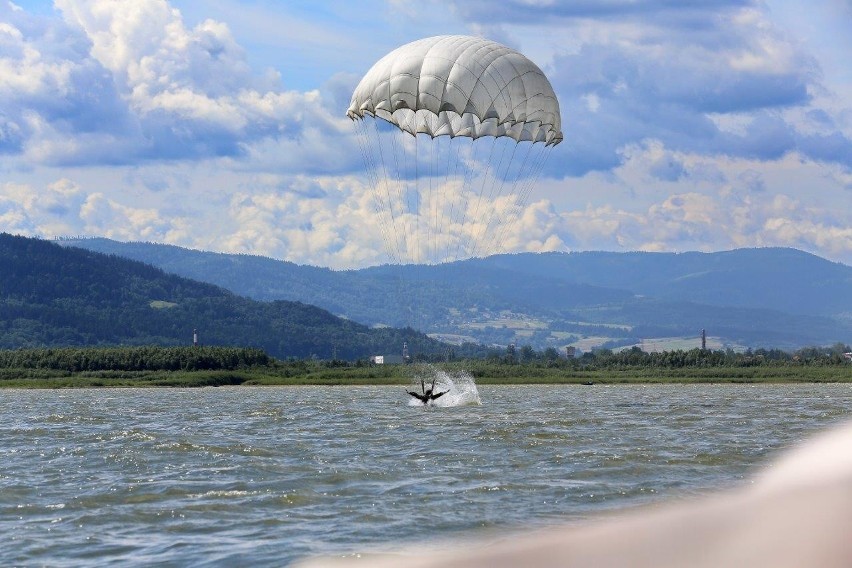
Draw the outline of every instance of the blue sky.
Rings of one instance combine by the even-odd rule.
[[[545,71],[559,96],[565,141],[555,148],[525,210],[519,214],[504,245],[506,251],[581,250],[709,251],[752,246],[792,246],[852,265],[852,39],[852,1],[678,2],[663,1],[449,1],[427,0],[274,2],[270,0],[16,1],[0,0],[0,231],[42,236],[83,235],[162,242],[201,249],[255,254],[338,268],[366,266],[388,260],[377,232],[353,125],[344,115],[354,85],[378,58],[401,44],[436,34],[480,34],[523,52]]]

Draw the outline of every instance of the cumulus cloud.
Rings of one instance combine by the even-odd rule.
[[[309,180],[300,176],[289,179],[278,176],[264,176],[253,181],[251,189],[234,193],[227,208],[232,231],[219,237],[218,248],[234,252],[244,252],[288,259],[295,262],[319,262],[324,265],[345,268],[380,262],[386,258],[380,234],[375,228],[375,209],[365,188],[355,178],[314,178]]]
[[[100,193],[91,193],[80,207],[79,216],[83,223],[83,233],[102,235],[119,240],[137,240],[161,242],[169,242],[182,235],[182,230],[185,220],[162,216],[156,208],[136,208],[119,203]]]
[[[243,15],[240,2],[224,0],[215,18],[194,7],[196,19],[187,19],[167,1],[56,0],[56,13],[39,17],[0,0],[0,159],[9,176],[0,182],[0,229],[37,235],[88,234],[270,256],[343,269],[394,260],[436,260],[496,252],[601,249],[630,250],[709,250],[758,245],[794,246],[852,262],[849,215],[852,186],[852,113],[847,98],[830,93],[819,66],[800,41],[777,26],[764,3],[735,0],[710,3],[624,0],[575,2],[394,0],[384,19],[366,32],[353,29],[347,21],[312,23],[321,30],[351,30],[352,37],[321,47],[328,37],[311,41],[329,63],[334,46],[351,45],[363,49],[317,71],[314,60],[297,62],[297,70],[311,67],[317,87],[287,88],[299,71],[283,67],[258,74],[235,29],[250,30],[265,8],[257,5]],[[373,61],[400,43],[463,26],[526,52],[551,77],[562,104],[565,141],[554,150],[531,198],[495,194],[478,201],[464,175],[434,175],[431,194],[398,193],[409,202],[391,213],[377,196],[375,180],[365,174],[355,127],[342,114],[359,79],[353,59],[366,70]],[[275,6],[282,19],[263,24],[264,42],[273,41],[288,8]],[[298,53],[304,33],[280,38],[286,53]],[[421,151],[417,168],[426,184],[429,155]],[[477,172],[476,160],[462,153],[462,171]],[[396,183],[407,184],[412,172],[405,170]]]
[[[142,0],[128,4],[104,0],[56,0],[64,20],[37,18],[5,6],[0,32],[0,152],[25,155],[32,163],[62,165],[134,163],[140,160],[202,159],[213,156],[244,156],[253,143],[265,140],[302,140],[307,126],[328,136],[338,133],[346,121],[330,115],[321,103],[319,93],[268,89],[269,76],[254,77],[246,61],[246,54],[236,42],[226,24],[208,19],[189,29],[178,12],[164,0]]]
[[[498,3],[473,1],[453,2],[454,11],[477,27],[511,26],[514,30],[524,26],[540,32],[558,23],[560,44],[553,47],[550,61],[543,62],[561,100],[566,139],[559,149],[561,159],[551,163],[550,174],[580,176],[592,170],[609,171],[623,163],[622,149],[648,138],[660,139],[670,148],[721,155],[772,160],[795,151],[812,160],[852,167],[851,138],[840,129],[840,112],[831,112],[814,106],[813,92],[824,92],[819,65],[796,40],[773,24],[765,5],[750,1],[735,0],[711,3],[631,2],[538,2],[510,1]],[[656,173],[664,180],[683,175],[675,163],[660,163]],[[727,116],[739,118],[739,129],[724,128]],[[802,109],[799,118],[787,111],[791,109]],[[818,123],[820,133],[808,131]],[[524,31],[516,31],[515,37],[524,37]]]
[[[57,0],[64,22],[28,17],[24,11],[6,8],[9,22],[0,27],[0,41],[8,45],[0,62],[6,92],[0,92],[6,109],[0,116],[0,152],[26,152],[34,162],[70,165],[78,163],[131,163],[140,159],[197,159],[227,155],[268,168],[264,155],[272,152],[299,163],[314,165],[317,173],[352,170],[356,152],[334,151],[326,140],[346,138],[353,131],[333,111],[343,107],[358,75],[337,72],[318,91],[300,92],[270,87],[268,76],[255,76],[227,24],[208,18],[189,28],[178,11],[163,0],[141,0],[128,6],[105,0]],[[669,2],[517,2],[450,2],[450,11],[478,30],[512,45],[521,43],[501,25],[544,27],[541,22],[557,22],[570,41],[552,48],[548,70],[562,101],[567,136],[549,170],[551,176],[576,175],[618,167],[624,147],[652,137],[673,148],[775,160],[795,148],[812,159],[850,165],[850,138],[833,125],[834,115],[809,105],[819,77],[818,65],[771,23],[761,5],[745,1],[673,4]],[[820,132],[802,130],[779,113],[777,109],[806,108],[810,124],[820,124]],[[661,162],[656,174],[663,180],[682,175],[676,164]],[[748,116],[739,132],[723,128],[724,116]],[[296,171],[295,163],[279,164],[279,170]],[[396,11],[406,12],[406,2],[396,2]],[[435,10],[409,5],[407,11]]]
[[[66,140],[65,149],[78,145],[76,137],[97,136],[117,141],[132,134],[133,128],[126,108],[119,98],[108,73],[98,63],[87,57],[85,43],[79,35],[45,19],[29,17],[24,11],[5,8],[6,12],[0,16],[0,119],[0,151],[11,154],[27,152],[34,147],[37,156],[49,146],[58,147],[54,140]]]
[[[0,226],[4,231],[29,235],[52,236],[67,234],[79,234],[81,226],[75,220],[78,211],[85,199],[82,189],[74,182],[66,178],[61,178],[42,187],[34,187],[28,184],[8,183],[0,184]]]
[[[554,213],[557,221],[550,220],[555,233],[569,249],[710,251],[753,246],[787,246],[803,249],[846,262],[852,259],[852,244],[849,235],[848,197],[831,177],[820,178],[818,165],[803,166],[803,156],[794,154],[779,163],[742,159],[711,160],[702,155],[670,151],[658,141],[633,148],[624,158],[627,162],[617,168],[614,175],[589,174],[580,181],[586,195],[594,192],[609,195],[599,203],[588,203],[585,207],[563,208]],[[667,156],[683,166],[682,179],[666,181],[653,176],[660,156]],[[645,199],[620,199],[616,196],[633,190],[644,193]],[[778,182],[786,177],[786,186]]]

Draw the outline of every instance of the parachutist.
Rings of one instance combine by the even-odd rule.
[[[437,393],[433,393],[433,389],[427,389],[422,395],[417,393],[413,391],[406,391],[407,393],[421,401],[425,405],[429,403],[429,401],[433,401],[450,391],[445,391]]]
[[[413,391],[405,391],[410,395],[421,401],[424,405],[428,405],[429,402],[437,399],[446,394],[449,390],[437,393],[434,393],[435,382],[434,378],[430,388],[426,390],[424,381],[421,378],[421,387],[423,394],[419,394]]]

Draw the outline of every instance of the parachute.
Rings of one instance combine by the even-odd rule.
[[[492,41],[481,38],[464,36],[438,36],[409,43],[393,51],[377,62],[363,78],[354,92],[347,116],[353,119],[361,119],[368,115],[381,118],[412,135],[423,133],[433,138],[444,135],[475,138],[508,136],[516,141],[544,142],[550,146],[562,141],[561,124],[558,101],[548,80],[539,68],[522,54]]]
[[[517,51],[485,38],[455,35],[425,38],[399,47],[376,62],[356,87],[346,114],[359,126],[358,140],[366,168],[375,214],[375,225],[381,233],[389,260],[398,265],[439,264],[516,249],[522,244],[510,228],[521,219],[527,200],[553,147],[562,140],[559,104],[550,82],[538,66]]]

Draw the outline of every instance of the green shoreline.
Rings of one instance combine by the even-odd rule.
[[[423,377],[429,379],[440,369],[451,376],[468,375],[479,385],[673,383],[852,383],[852,366],[840,352],[839,346],[830,352],[814,348],[791,355],[778,351],[760,351],[743,354],[697,350],[650,354],[635,350],[616,354],[605,351],[572,359],[539,357],[520,363],[513,358],[496,356],[488,359],[470,359],[444,363],[372,364],[368,361],[276,360],[257,348],[221,347],[199,347],[120,346],[116,347],[50,348],[0,350],[0,388],[175,387],[293,385],[409,385]]]
[[[0,375],[0,388],[23,388],[40,389],[118,387],[195,387],[218,386],[375,385],[409,385],[416,375],[416,369],[400,366],[377,367],[311,368],[299,373],[292,368],[261,368],[238,370],[158,371],[110,371],[68,372],[40,369],[3,369]],[[669,384],[744,383],[748,384],[819,383],[852,383],[852,365],[812,366],[767,366],[736,368],[728,367],[664,369],[573,370],[517,366],[513,368],[468,365],[453,365],[448,371],[452,375],[463,371],[469,373],[478,385],[515,385],[532,384],[573,385],[608,384]]]

